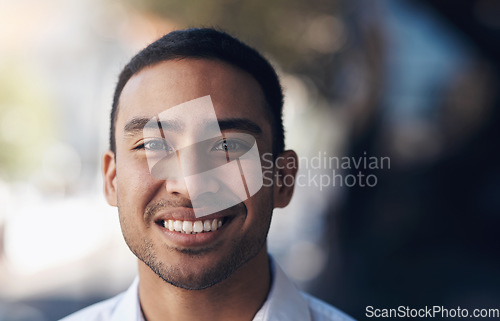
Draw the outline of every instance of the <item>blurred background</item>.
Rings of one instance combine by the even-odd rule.
[[[305,0],[247,1],[221,0],[200,1],[172,0],[21,0],[0,2],[0,321],[51,321],[126,289],[137,272],[135,260],[122,239],[116,209],[107,205],[102,194],[101,156],[108,146],[108,122],[113,90],[119,72],[133,54],[163,34],[175,29],[197,26],[214,26],[229,32],[262,51],[278,69],[286,92],[285,121],[288,148],[294,148],[303,159],[311,159],[319,154],[336,157],[390,157],[390,168],[363,168],[363,174],[376,176],[376,186],[330,184],[321,188],[307,183],[298,186],[292,202],[286,209],[275,212],[269,239],[269,250],[297,285],[362,321],[367,305],[384,308],[406,305],[416,308],[437,305],[448,307],[499,308],[500,296],[500,173],[499,128],[500,1],[492,0],[449,1],[439,0]],[[358,174],[359,168],[301,168],[301,175],[327,174],[335,170],[345,176]]]

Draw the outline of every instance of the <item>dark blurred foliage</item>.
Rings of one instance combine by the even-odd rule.
[[[448,308],[497,308],[500,301],[500,236],[500,101],[500,1],[439,1],[430,0],[405,2],[412,10],[426,10],[429,15],[443,23],[448,30],[467,44],[474,54],[467,70],[456,70],[455,76],[432,88],[435,104],[428,107],[435,135],[424,141],[427,147],[438,141],[441,147],[435,155],[416,161],[400,161],[390,143],[402,137],[390,137],[381,112],[375,114],[350,136],[350,155],[359,155],[366,151],[372,154],[391,155],[393,161],[391,169],[380,176],[377,187],[370,190],[359,187],[349,190],[339,216],[328,215],[331,226],[337,226],[338,235],[328,235],[324,244],[340,241],[340,254],[334,251],[330,257],[330,266],[337,266],[334,274],[327,270],[316,286],[316,294],[342,307],[356,318],[365,319],[365,306],[371,305],[380,308],[396,308],[403,304],[417,309],[425,306],[442,305]],[[383,100],[372,100],[370,108],[381,111],[387,109]],[[450,58],[458,53],[449,52]]]

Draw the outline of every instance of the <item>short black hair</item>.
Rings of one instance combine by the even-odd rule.
[[[216,59],[237,67],[250,74],[259,84],[263,92],[270,118],[273,136],[273,153],[275,157],[284,150],[284,131],[282,122],[283,94],[282,88],[275,70],[269,62],[259,52],[224,32],[210,28],[195,28],[170,32],[146,47],[133,57],[120,73],[114,94],[110,120],[110,149],[116,154],[115,126],[120,96],[124,87],[130,78],[145,67],[164,61],[189,58],[202,59]]]

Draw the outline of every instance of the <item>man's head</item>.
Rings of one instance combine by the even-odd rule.
[[[273,152],[275,156],[284,151],[284,133],[282,121],[283,95],[281,86],[277,75],[274,69],[270,64],[260,53],[226,33],[212,29],[196,29],[174,31],[164,36],[148,46],[137,54],[124,68],[121,73],[114,94],[111,114],[110,135],[110,150],[114,152],[116,147],[115,128],[116,118],[122,91],[126,84],[133,75],[145,68],[166,60],[198,59],[220,60],[243,70],[251,75],[259,84],[262,90],[267,104],[268,116],[273,128]]]
[[[282,93],[278,79],[273,69],[258,53],[224,33],[205,29],[172,32],[149,46],[132,59],[121,74],[115,95],[112,114],[111,149],[104,157],[105,192],[108,203],[118,207],[122,231],[127,244],[133,253],[163,280],[178,287],[189,289],[203,289],[218,283],[230,276],[247,262],[266,251],[265,245],[273,208],[287,206],[293,192],[293,186],[282,184],[281,177],[295,175],[296,169],[285,165],[287,161],[295,164],[295,153],[283,150],[283,132],[281,122]],[[217,199],[228,177],[233,177],[247,186],[252,177],[242,173],[249,168],[255,171],[255,163],[243,158],[229,162],[231,155],[252,144],[258,145],[258,155],[280,153],[279,176],[272,177],[276,184],[266,184],[247,198],[233,206],[200,218],[194,214],[197,206],[193,201],[194,194],[207,201]],[[178,166],[184,173],[191,163],[182,161],[185,150],[197,157],[196,167],[202,165],[212,159],[227,159],[229,164],[217,168],[217,175],[167,176],[153,172],[149,163],[148,154],[161,152],[179,161]],[[193,149],[207,133],[206,125],[215,117],[222,138]],[[158,126],[168,126],[158,131],[150,131],[143,120],[158,119]],[[201,103],[200,107],[193,108],[193,103]]]

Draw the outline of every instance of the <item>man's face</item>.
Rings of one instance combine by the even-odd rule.
[[[248,74],[230,65],[214,60],[198,59],[185,59],[176,61],[167,61],[145,68],[130,79],[122,91],[116,123],[116,162],[108,153],[105,169],[107,198],[110,204],[118,206],[122,231],[127,244],[134,254],[167,282],[188,289],[200,289],[208,287],[226,278],[243,264],[265,249],[265,242],[274,205],[273,187],[265,186],[249,198],[233,206],[205,216],[195,215],[194,194],[213,200],[219,189],[216,178],[193,180],[187,186],[185,177],[181,175],[161,175],[167,168],[160,168],[159,174],[153,172],[151,165],[151,151],[161,150],[174,153],[179,150],[197,150],[188,147],[196,145],[205,134],[203,127],[212,118],[205,112],[197,113],[187,107],[184,114],[178,105],[208,96],[220,126],[220,137],[236,137],[243,143],[256,142],[260,153],[270,153],[272,149],[272,133],[263,95],[259,84]],[[158,140],[152,140],[147,130],[136,126],[143,120],[154,119],[160,115],[165,123],[176,124],[166,131],[165,145],[158,144]],[[227,153],[228,142],[215,140],[213,148],[205,149],[210,153]],[[199,161],[189,164],[189,152],[183,157],[177,157],[179,168],[187,168],[188,164],[203,165],[198,156],[192,156]],[[220,175],[241,180],[241,174],[233,167],[227,167],[227,173],[219,171]],[[204,230],[196,234],[189,234],[190,230],[199,231],[202,225]]]

